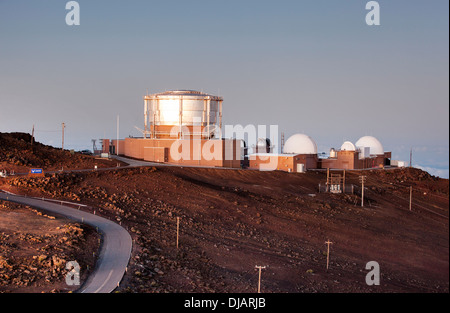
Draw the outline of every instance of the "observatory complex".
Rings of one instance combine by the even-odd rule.
[[[275,153],[256,153],[249,155],[249,167],[253,169],[264,169],[266,164],[277,164],[277,170],[281,170],[289,172],[303,172],[309,169],[361,169],[383,167],[390,164],[391,152],[385,152],[383,146],[375,137],[369,136],[365,136],[361,138],[354,144],[349,141],[345,141],[338,150],[331,148],[328,158],[319,158],[316,143],[312,138],[304,134],[294,134],[287,140],[282,149],[283,153],[279,154]]]
[[[345,141],[338,150],[331,149],[329,157],[321,160],[321,168],[340,169],[361,169],[379,167],[383,167],[390,164],[391,152],[385,152],[383,146],[375,137],[369,136],[362,137],[354,144],[349,141]]]
[[[116,154],[118,150],[120,155],[147,161],[177,164],[218,167],[241,168],[241,140],[218,138],[217,132],[221,129],[223,98],[192,90],[174,90],[144,96],[144,127],[142,138],[127,138],[123,140],[103,140],[103,152]]]
[[[307,169],[318,168],[318,158],[317,145],[311,137],[303,134],[295,134],[289,138],[283,146],[281,154],[275,153],[259,153],[259,152],[249,155],[249,168],[256,169],[266,169],[267,164],[277,164],[276,169],[291,172],[303,172]]]
[[[281,153],[273,152],[274,148],[268,138],[259,138],[251,154],[247,154],[246,144],[243,140],[223,138],[221,134],[223,98],[193,90],[173,90],[144,96],[144,127],[141,138],[128,137],[122,140],[102,139],[102,152],[121,155],[146,161],[184,165],[237,168],[246,167],[257,170],[279,170],[289,172],[304,172],[310,169],[356,169],[377,168],[390,165],[391,152],[385,152],[383,147],[379,140],[371,136],[364,136],[354,143],[346,140],[338,150],[331,148],[328,158],[319,157],[316,142],[306,134],[295,134],[288,138],[281,148]]]

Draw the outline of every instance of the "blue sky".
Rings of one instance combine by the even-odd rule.
[[[66,1],[38,1],[0,0],[0,132],[20,131],[29,132],[35,123],[37,141],[61,146],[60,123],[67,123],[65,142],[68,148],[81,149],[91,147],[91,138],[116,137],[116,116],[120,114],[120,137],[140,135],[134,126],[143,127],[143,94],[175,89],[193,89],[224,96],[224,123],[236,125],[278,125],[287,137],[297,132],[306,133],[316,141],[320,151],[339,148],[345,139],[355,142],[363,135],[372,135],[378,138],[395,159],[409,160],[409,150],[414,147],[413,163],[443,177],[448,177],[449,140],[449,15],[449,1],[380,1],[381,26],[368,26],[365,22],[367,1],[299,1],[221,1],[217,0],[165,1],[133,1],[79,0],[81,26],[66,26]]]

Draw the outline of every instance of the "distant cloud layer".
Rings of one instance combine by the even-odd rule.
[[[449,168],[444,169],[440,168],[438,168],[430,167],[417,165],[413,167],[416,167],[424,171],[425,171],[434,176],[439,176],[437,177],[449,179]]]

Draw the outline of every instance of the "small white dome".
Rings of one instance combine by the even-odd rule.
[[[342,145],[340,149],[342,151],[356,151],[356,148],[354,144],[349,141],[345,141]]]
[[[374,137],[370,136],[364,136],[359,139],[356,143],[356,147],[368,147],[370,148],[370,152],[368,152],[372,155],[380,155],[384,154],[384,149],[382,145],[379,140]]]
[[[285,143],[283,149],[283,153],[296,154],[317,154],[317,146],[313,139],[310,137],[304,134],[295,134],[288,138],[288,139]]]

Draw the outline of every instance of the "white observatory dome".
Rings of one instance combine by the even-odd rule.
[[[283,153],[298,154],[317,154],[317,146],[312,138],[304,134],[295,134],[288,138],[284,145],[283,149]]]
[[[270,139],[266,138],[258,138],[257,145],[257,146],[261,148],[265,148],[270,146]]]
[[[253,146],[255,154],[256,153],[270,153],[272,146],[271,148],[271,143],[269,138],[258,138],[258,140],[256,146]]]
[[[384,154],[384,149],[382,145],[379,140],[374,137],[370,136],[366,136],[362,137],[357,141],[355,145],[358,147],[367,147],[371,148],[369,153],[372,155],[379,155]]]
[[[345,141],[341,146],[340,150],[343,151],[356,151],[356,148],[354,144],[349,141]]]

